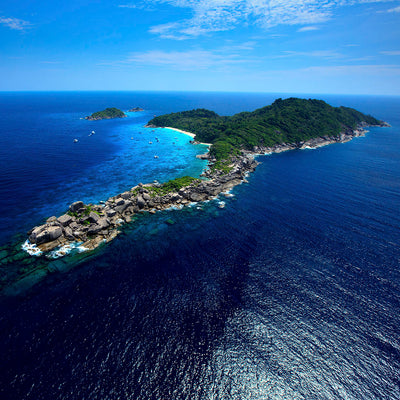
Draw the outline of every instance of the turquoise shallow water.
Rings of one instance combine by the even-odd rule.
[[[236,187],[223,210],[214,202],[188,209],[141,216],[137,222],[128,226],[121,236],[69,273],[54,274],[24,298],[3,300],[0,304],[0,392],[3,399],[312,399],[400,399],[400,265],[400,220],[398,214],[400,199],[400,98],[374,97],[326,96],[330,104],[351,106],[391,122],[392,128],[374,128],[363,138],[314,150],[298,151],[259,157],[262,163],[249,178],[249,182]],[[79,194],[80,186],[64,186],[68,174],[71,183],[86,179],[81,192],[91,187],[86,171],[95,171],[116,189],[141,169],[129,156],[131,143],[130,123],[126,120],[116,122],[108,135],[99,135],[99,145],[90,149],[82,145],[82,154],[71,145],[70,160],[80,160],[76,167],[55,162],[61,156],[52,152],[41,162],[43,145],[33,155],[26,149],[26,165],[18,164],[28,178],[39,170],[57,183],[39,195],[31,192],[31,199],[38,199],[37,216],[44,210],[43,205],[64,197],[55,189],[67,187],[65,193]],[[206,105],[218,112],[228,114],[268,104],[276,95],[218,94],[143,94],[131,102],[131,94],[113,94],[116,104],[140,105],[157,113],[162,109],[176,111]],[[78,108],[76,97],[47,97],[48,110]],[[84,110],[101,108],[101,94],[81,95]],[[15,184],[19,191],[3,201],[10,207],[24,188]],[[107,166],[123,165],[113,178]],[[142,173],[152,175],[150,158]],[[85,131],[78,143],[89,141]],[[44,126],[37,122],[37,137]],[[21,171],[21,182],[30,182]],[[13,166],[10,155],[5,169]]]
[[[1,154],[0,204],[2,211],[0,221],[3,228],[0,235],[0,241],[5,242],[14,234],[25,231],[49,216],[62,214],[72,202],[78,200],[95,203],[127,190],[141,182],[152,182],[155,178],[161,182],[185,175],[198,176],[206,166],[205,162],[194,157],[207,151],[207,146],[190,144],[190,137],[181,133],[166,129],[151,129],[143,127],[156,111],[152,110],[128,114],[127,118],[115,120],[88,121],[81,118],[102,107],[97,95],[72,95],[54,94],[47,97],[40,94],[33,95],[3,94],[0,98],[2,106],[0,127],[3,143]],[[133,94],[124,102],[125,111],[136,98]],[[66,111],[71,102],[76,103],[76,109]],[[93,101],[90,105],[80,100],[82,96]],[[53,102],[54,97],[61,102],[57,109]],[[31,108],[24,107],[27,102],[32,104]]]

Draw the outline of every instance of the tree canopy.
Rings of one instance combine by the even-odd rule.
[[[366,115],[354,109],[346,107],[334,107],[321,100],[309,99],[290,98],[283,100],[279,98],[273,104],[256,110],[252,112],[243,112],[230,116],[220,116],[214,112],[204,109],[198,109],[168,114],[153,118],[148,124],[160,127],[173,127],[194,133],[196,141],[212,143],[211,153],[218,159],[224,159],[241,149],[251,150],[256,146],[271,146],[284,143],[297,143],[318,137],[331,136],[337,136],[341,133],[355,128],[360,122],[365,122],[369,125],[378,125],[382,122],[369,115]]]
[[[106,108],[105,110],[96,112],[91,115],[92,116],[87,116],[86,119],[91,120],[109,119],[116,118],[121,118],[126,117],[126,114],[122,111],[114,107],[110,108]]]

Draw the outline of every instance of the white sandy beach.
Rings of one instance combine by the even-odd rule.
[[[177,131],[178,132],[182,133],[189,136],[194,139],[196,135],[190,132],[186,131],[171,127],[165,127],[165,128]],[[212,145],[209,143],[205,143],[199,142],[199,144],[210,146]]]

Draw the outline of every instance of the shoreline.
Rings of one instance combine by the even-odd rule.
[[[220,194],[243,182],[247,174],[253,171],[259,163],[255,160],[256,156],[282,152],[297,149],[313,149],[335,143],[345,143],[356,137],[364,136],[366,132],[363,125],[356,129],[342,133],[338,136],[328,136],[311,139],[305,142],[277,144],[271,147],[256,146],[251,150],[242,150],[241,154],[232,158],[229,164],[229,172],[225,173],[212,167],[217,160],[212,158],[209,153],[198,156],[208,160],[208,167],[200,176],[206,179],[198,179],[194,182],[175,191],[161,194],[160,189],[162,185],[157,182],[144,184],[140,183],[129,190],[111,197],[103,204],[85,204],[80,200],[70,205],[68,211],[58,218],[54,216],[48,218],[45,224],[35,227],[28,232],[28,241],[23,244],[31,255],[39,255],[56,250],[61,257],[65,246],[80,243],[81,248],[92,251],[102,243],[111,241],[120,233],[118,228],[122,225],[131,221],[135,214],[146,212],[153,213],[173,207],[179,208],[188,205],[193,202],[198,202],[215,199]]]
[[[191,137],[193,139],[194,139],[196,135],[190,132],[182,130],[177,128],[169,127],[164,127],[162,128],[169,129],[170,129],[184,134]]]
[[[199,144],[209,146],[213,145],[210,143],[199,142],[194,140],[196,135],[193,133],[176,128],[170,127],[163,127],[161,128],[173,130],[184,134],[191,137],[194,141],[193,140],[193,144]],[[159,128],[161,127],[156,127]],[[149,125],[148,127],[150,127]]]
[[[191,183],[181,187],[177,190],[165,192],[161,189],[162,185],[157,182],[144,184],[140,183],[129,190],[111,197],[105,202],[101,204],[85,204],[81,201],[77,201],[71,204],[67,212],[59,217],[53,216],[47,219],[45,224],[32,228],[28,233],[28,238],[22,245],[22,249],[33,258],[40,259],[38,256],[55,259],[65,256],[74,248],[87,254],[104,243],[108,243],[119,235],[121,226],[132,221],[135,216],[144,213],[154,214],[158,211],[162,211],[173,208],[178,209],[200,202],[212,200],[229,191],[234,187],[244,182],[249,173],[253,172],[260,163],[255,158],[260,155],[265,155],[298,149],[313,149],[335,143],[346,143],[356,137],[365,136],[367,124],[360,124],[357,128],[343,133],[337,136],[325,136],[298,143],[284,143],[275,145],[271,147],[256,146],[251,150],[242,150],[241,154],[231,158],[228,173],[211,167],[218,161],[207,154],[208,164],[207,168],[201,175],[202,179],[194,179]],[[3,291],[17,286],[21,279],[17,279],[0,290]],[[29,271],[21,280],[31,276]],[[48,274],[43,272],[42,279]]]

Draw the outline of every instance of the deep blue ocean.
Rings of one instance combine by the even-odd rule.
[[[329,104],[349,106],[389,122],[392,128],[371,128],[365,137],[313,150],[294,151],[257,158],[261,163],[245,183],[233,189],[234,198],[224,198],[227,207],[220,209],[216,201],[185,209],[143,216],[125,228],[119,237],[68,272],[52,275],[24,296],[0,300],[0,399],[5,400],[45,400],[306,399],[400,399],[400,97],[298,95],[326,100]],[[199,175],[206,164],[194,156],[205,152],[206,146],[189,144],[190,137],[171,130],[142,128],[153,115],[202,107],[227,115],[259,108],[286,94],[114,92],[65,92],[61,93],[0,93],[0,244],[6,244],[50,216],[62,214],[73,201],[97,202],[135,186],[138,182],[163,181],[182,175]],[[118,120],[88,121],[80,118],[110,106],[127,110],[138,105],[146,110]],[[174,225],[164,223],[172,218]]]

